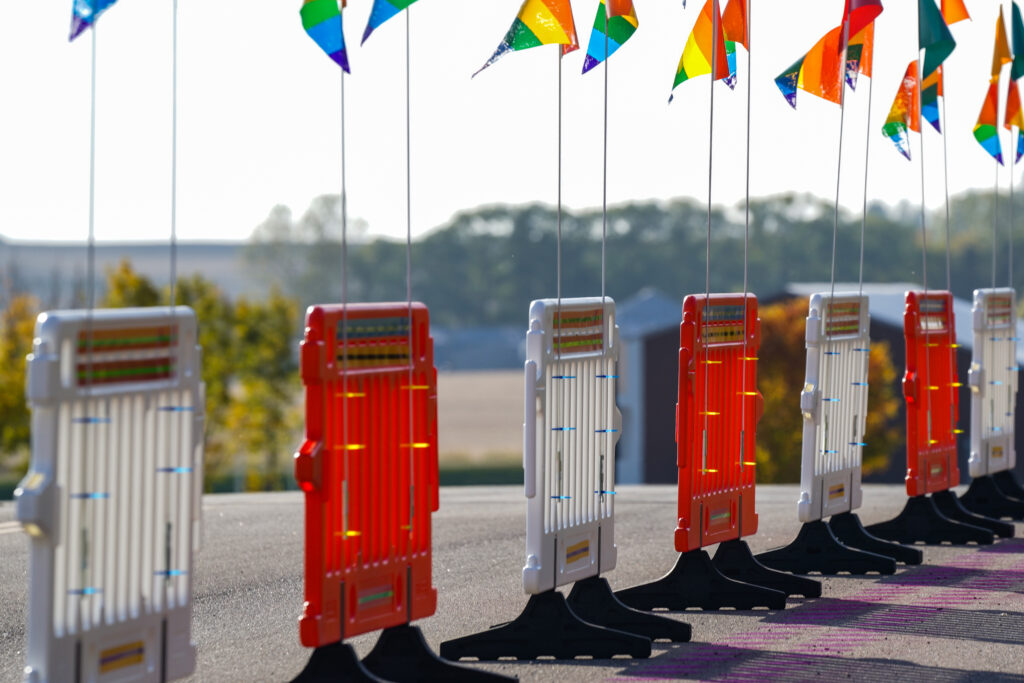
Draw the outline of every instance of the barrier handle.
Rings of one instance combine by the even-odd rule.
[[[536,494],[536,401],[537,365],[535,361],[529,360],[524,364],[525,383],[524,428],[523,459],[525,494],[528,499],[534,498]]]
[[[306,439],[294,455],[295,477],[303,491],[310,492],[320,489],[321,485],[323,441]]]

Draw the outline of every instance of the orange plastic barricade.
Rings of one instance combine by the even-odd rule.
[[[861,505],[861,470],[868,402],[869,355],[870,351],[868,297],[856,292],[814,293],[810,298],[805,334],[807,354],[804,387],[800,394],[800,406],[803,417],[801,492],[797,507],[798,518],[803,523],[797,537],[789,545],[757,555],[762,563],[775,569],[803,574],[818,572],[824,574],[877,572],[890,575],[895,572],[897,559],[914,564],[921,562],[922,552],[868,536],[854,510]]]
[[[15,492],[18,519],[31,537],[29,605],[25,680],[31,683],[49,681],[151,681],[179,679],[193,673],[197,657],[191,639],[194,558],[200,542],[204,405],[195,314],[187,306],[102,310],[66,310],[43,312],[37,320],[33,353],[27,359],[26,397],[32,409],[32,458],[30,470]]]
[[[660,580],[616,593],[628,605],[642,609],[699,607],[710,610],[728,606],[744,609],[760,606],[784,609],[786,595],[799,593],[812,598],[820,595],[820,583],[768,569],[757,561],[742,538],[757,531],[757,516],[754,509],[756,428],[764,404],[757,388],[757,363],[760,344],[760,323],[755,295],[714,294],[689,296],[684,300],[680,339],[676,417],[677,464],[679,472],[677,522],[674,547],[681,553],[673,570]],[[703,548],[716,543],[720,544],[713,562]]]
[[[956,336],[952,294],[947,291],[907,291],[904,318],[906,353],[906,370],[903,380],[903,391],[906,402],[907,446],[907,464],[906,487],[909,498],[906,506],[897,518],[866,527],[868,532],[884,539],[905,543],[923,542],[992,543],[994,532],[1013,535],[1012,525],[975,515],[966,510],[950,489],[958,484],[957,444],[959,409],[959,386],[956,365]]]
[[[974,512],[997,518],[1024,519],[1024,492],[1012,474],[1016,462],[1015,439],[1016,404],[1020,369],[1017,362],[1017,334],[1016,291],[1011,288],[979,289],[974,291],[973,320],[974,340],[971,365],[968,378],[971,391],[971,449],[969,468],[972,479],[969,489],[961,498],[964,505]]]
[[[420,631],[408,623],[434,614],[437,600],[432,581],[431,514],[438,509],[437,384],[427,307],[420,303],[390,303],[311,306],[307,312],[305,337],[300,350],[301,375],[305,389],[306,435],[295,457],[295,476],[305,497],[305,604],[299,623],[301,644],[317,649],[296,681],[317,681],[324,677],[363,680],[371,673],[387,679],[405,679],[411,669],[445,680],[460,680],[466,675],[484,675],[444,663],[429,651]],[[374,650],[361,663],[343,639],[385,628]]]

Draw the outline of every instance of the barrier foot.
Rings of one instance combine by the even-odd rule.
[[[799,595],[808,598],[820,597],[822,589],[820,582],[809,578],[791,575],[771,568],[762,563],[754,556],[746,542],[740,538],[720,543],[713,560],[716,567],[728,577],[783,592],[786,596]]]
[[[1024,500],[1024,488],[1017,481],[1012,471],[1008,470],[1004,470],[993,475],[991,475],[1001,492],[1008,496],[1011,496],[1018,499]]]
[[[444,642],[440,646],[441,657],[451,660],[473,657],[483,661],[506,657],[527,660],[545,657],[567,660],[586,655],[597,659],[609,659],[616,655],[629,655],[635,658],[648,658],[651,652],[651,640],[645,637],[587,623],[574,613],[560,592],[554,590],[531,596],[521,615],[511,622],[493,627],[485,631]]]
[[[351,645],[340,642],[319,647],[314,650],[306,666],[298,676],[291,683],[334,683],[338,681],[347,681],[373,683],[381,683],[382,679],[376,676],[363,666]]]
[[[982,476],[973,479],[967,491],[959,499],[965,508],[977,514],[996,519],[1007,518],[1018,520],[1024,520],[1024,500],[1006,495],[996,483],[992,476]]]
[[[569,607],[581,618],[587,622],[629,633],[638,634],[653,640],[668,640],[674,642],[688,642],[691,638],[691,626],[684,622],[634,609],[622,603],[615,595],[606,579],[596,576],[575,582],[568,598]]]
[[[636,609],[650,610],[658,608],[680,611],[692,607],[708,610],[717,610],[724,607],[747,610],[757,607],[766,607],[770,609],[785,609],[786,592],[731,579],[723,574],[715,565],[706,551],[698,549],[681,554],[672,570],[662,578],[650,583],[617,591],[615,595],[625,604]]]
[[[990,530],[994,534],[1002,538],[1012,538],[1015,532],[1014,524],[973,513],[963,506],[955,492],[948,489],[944,491],[933,493],[932,498],[941,513],[953,520]]]
[[[829,525],[836,537],[846,546],[890,557],[899,562],[909,565],[920,565],[923,560],[923,552],[919,549],[884,540],[868,533],[857,514],[852,512],[847,512],[831,516]]]
[[[907,544],[922,542],[929,544],[940,544],[944,542],[955,544],[966,544],[970,542],[986,545],[993,543],[994,535],[990,530],[952,520],[939,511],[934,501],[925,494],[909,498],[904,508],[896,518],[865,527],[869,533],[880,538]]]
[[[372,651],[363,660],[362,664],[374,674],[384,679],[400,683],[409,682],[440,682],[449,681],[465,683],[476,681],[510,681],[515,679],[485,671],[477,670],[445,661],[432,652],[418,627],[405,624],[384,629]]]
[[[826,575],[848,572],[852,574],[863,574],[876,571],[881,574],[895,574],[897,562],[891,557],[849,547],[840,541],[825,521],[817,520],[803,524],[795,540],[787,546],[759,554],[756,559],[769,568],[800,574],[816,572]]]

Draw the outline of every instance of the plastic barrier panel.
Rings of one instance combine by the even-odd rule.
[[[306,647],[321,647],[349,637],[433,615],[437,598],[431,575],[431,514],[438,506],[436,403],[436,374],[427,308],[422,304],[395,303],[312,306],[307,312],[305,338],[301,346],[301,370],[306,396],[306,438],[295,457],[295,476],[305,495],[305,605],[300,621],[300,640]]]
[[[756,297],[748,294],[745,306],[743,295],[689,295],[684,302],[680,336],[678,400],[676,414],[677,461],[679,472],[678,524],[675,534],[676,550],[683,552],[757,533],[757,518],[754,505],[756,425],[762,412],[763,400],[757,389],[757,355],[760,343],[760,326]]]
[[[527,557],[522,576],[526,593],[537,594],[609,570],[615,567],[614,522],[614,498],[615,448],[622,420],[615,403],[618,341],[614,302],[609,298],[581,298],[537,300],[531,303],[525,370],[524,470],[527,501]]]
[[[912,497],[949,489],[959,483],[956,446],[959,397],[955,355],[956,351],[954,318],[951,293],[944,291],[911,291],[906,294],[904,325],[906,348],[906,371],[903,381],[903,390],[907,405],[907,454],[908,470],[906,481],[908,495]]]
[[[869,332],[870,327],[868,297],[849,293],[831,295],[818,293],[811,296],[806,327],[806,360],[805,383],[800,399],[803,416],[803,440],[800,501],[797,505],[800,522],[809,522],[856,509],[861,506],[861,465],[868,402]]]
[[[973,478],[1013,469],[1015,465],[1015,410],[1019,371],[1016,358],[1017,338],[1016,294],[1014,288],[980,289],[974,291],[973,319],[974,341],[972,361],[969,373],[969,383],[971,390],[971,452],[968,470]]]
[[[34,352],[28,357],[27,396],[32,412],[32,466],[16,493],[18,518],[31,536],[27,681],[157,681],[185,677],[195,669],[195,649],[191,642],[193,556],[199,542],[204,404],[195,316],[188,307],[55,312],[42,313],[36,322]]]

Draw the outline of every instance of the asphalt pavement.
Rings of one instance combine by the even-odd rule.
[[[897,574],[823,577],[823,598],[790,598],[786,610],[768,610],[671,613],[693,627],[691,643],[655,643],[651,658],[471,664],[531,681],[587,681],[618,678],[759,681],[763,680],[944,681],[1024,681],[1024,524],[1017,523],[1017,538],[997,541],[993,546],[924,546],[924,564],[899,568]],[[298,641],[297,619],[302,605],[302,498],[300,493],[212,495],[204,497],[204,541],[197,563],[193,635],[199,659],[193,681],[286,681],[300,672],[310,654]],[[431,646],[515,618],[526,603],[520,579],[524,556],[525,501],[521,487],[462,487],[441,489],[441,509],[434,517],[434,583],[438,591],[438,610],[433,617],[418,622]],[[674,564],[675,488],[668,486],[622,486],[616,497],[617,568],[604,574],[615,589],[650,581],[665,573]],[[28,539],[13,520],[13,504],[0,504],[0,682],[19,681],[24,662]],[[747,539],[755,553],[790,542],[800,527],[796,515],[797,486],[758,486],[759,531]],[[906,500],[903,486],[866,486],[861,517],[867,524],[895,516]],[[361,656],[373,648],[375,634],[351,640]]]

